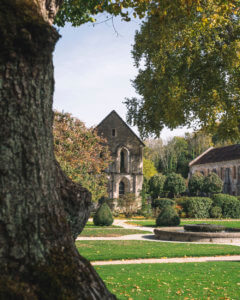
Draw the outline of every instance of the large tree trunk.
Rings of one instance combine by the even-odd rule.
[[[54,84],[53,73],[52,54],[55,44],[59,37],[57,32],[47,23],[39,20],[36,14],[32,18],[25,7],[19,7],[15,4],[25,1],[1,0],[0,7],[0,181],[0,299],[116,299],[113,295],[109,293],[104,284],[92,267],[89,262],[79,255],[74,244],[74,237],[81,231],[89,216],[90,194],[84,189],[73,183],[63,174],[54,158],[53,148],[52,125],[53,120],[52,103]]]

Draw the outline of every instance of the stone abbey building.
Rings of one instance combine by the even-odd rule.
[[[224,185],[223,186],[223,193],[235,195],[240,195],[240,144],[235,144],[237,145],[232,145],[223,147],[215,148],[211,147],[191,162],[190,161],[189,167],[190,171],[189,176],[197,172],[202,174],[206,176],[211,172],[215,172],[223,181]]]
[[[143,180],[143,150],[144,144],[138,137],[114,110],[110,114],[106,116],[96,128],[98,135],[104,137],[107,141],[112,156],[113,162],[111,163],[106,171],[109,175],[109,181],[108,188],[109,198],[116,199],[127,193],[134,193],[137,198],[142,188]]]

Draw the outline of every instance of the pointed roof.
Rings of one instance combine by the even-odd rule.
[[[146,145],[143,142],[136,134],[126,123],[119,115],[115,110],[113,110],[97,125],[96,129],[102,125],[100,124],[103,124],[109,117],[113,115],[117,117],[127,128],[137,139],[144,147]]]
[[[205,151],[205,152],[189,163],[189,166],[212,163],[224,161],[228,161],[240,159],[240,144],[236,144],[234,145],[227,146],[216,148],[212,147]]]

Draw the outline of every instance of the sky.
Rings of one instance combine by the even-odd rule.
[[[59,41],[54,52],[55,82],[54,109],[70,113],[85,123],[87,127],[95,126],[100,123],[102,119],[114,109],[125,121],[127,111],[123,102],[126,97],[130,98],[136,95],[134,89],[131,85],[131,80],[137,75],[137,70],[134,66],[131,51],[134,40],[135,31],[140,27],[140,21],[122,22],[119,18],[115,18],[113,24],[112,21],[104,22],[105,18],[99,20],[94,26],[91,24],[85,24],[77,28],[67,25],[59,31],[62,37]],[[179,129],[172,131],[164,129],[161,136],[165,141],[176,135],[183,135],[186,130]],[[138,134],[137,128],[132,129]]]

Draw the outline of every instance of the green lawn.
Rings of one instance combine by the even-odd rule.
[[[238,220],[209,220],[211,219],[203,220],[193,220],[181,219],[181,222],[179,226],[182,226],[186,224],[195,224],[202,223],[213,224],[222,225],[228,227],[233,227],[240,228],[240,221]],[[148,219],[150,220],[145,220],[131,221],[127,222],[127,223],[135,225],[150,227],[156,227],[155,219]]]
[[[116,237],[125,235],[138,234],[143,234],[152,233],[148,231],[147,231],[131,229],[116,228],[110,227],[111,228],[105,227],[85,227],[83,231],[79,236],[80,237]]]
[[[91,261],[102,260],[134,259],[143,258],[185,257],[198,256],[196,257],[205,256],[232,255],[240,255],[240,247],[236,246],[216,244],[202,244],[180,243],[157,242],[141,241],[77,241],[76,244],[80,254]]]
[[[201,300],[204,299],[214,300],[219,299],[240,299],[240,262],[207,262],[209,263],[153,264],[129,265],[118,265],[98,266],[94,267],[105,282],[110,291],[116,295],[118,299],[130,299],[134,300],[145,299],[151,300],[178,299],[184,300],[197,299]]]

